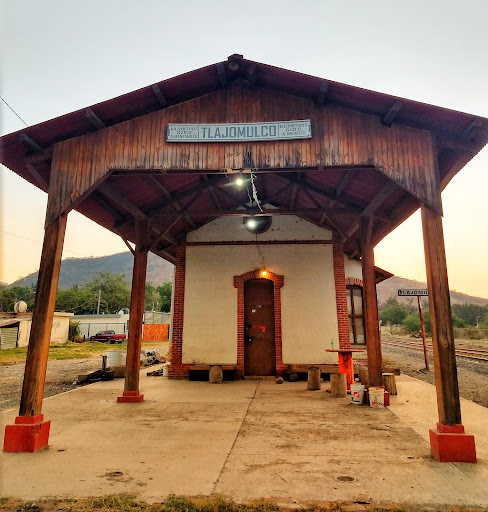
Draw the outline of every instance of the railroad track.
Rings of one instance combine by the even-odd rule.
[[[488,362],[488,349],[477,349],[455,348],[456,357],[477,361]],[[411,339],[384,338],[381,340],[382,344],[413,350],[423,351],[423,342]],[[432,344],[428,342],[427,345],[427,350],[432,353]]]

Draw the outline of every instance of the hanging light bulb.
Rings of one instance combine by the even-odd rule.
[[[267,271],[263,269],[262,271],[261,269],[261,277],[263,278],[267,278],[268,274],[268,272]]]
[[[253,219],[249,219],[246,224],[247,226],[248,227],[252,229],[256,227],[256,221]]]
[[[244,181],[242,177],[238,177],[235,181],[235,184],[239,187],[241,187],[244,183]]]

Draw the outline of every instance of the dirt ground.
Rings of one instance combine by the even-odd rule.
[[[102,358],[99,353],[87,358],[58,360],[48,360],[44,396],[45,398],[80,387],[76,384],[78,375],[101,369],[102,362]],[[19,408],[25,367],[25,362],[17,362],[13,363],[0,363],[0,410]],[[163,355],[167,350],[167,344],[159,346],[159,350]],[[149,341],[146,348],[152,349],[154,348]]]
[[[488,408],[488,362],[478,362],[457,358],[457,365],[460,396]],[[400,369],[403,374],[410,376],[434,385],[434,372],[432,354],[429,355],[429,362],[430,370],[425,370],[425,365],[423,352],[399,348],[384,344],[382,347],[384,362]],[[478,344],[481,342],[474,342]]]
[[[66,391],[76,388],[76,381],[78,374],[87,373],[101,368],[101,355],[95,355],[89,358],[62,360],[48,360],[44,398]],[[17,362],[15,363],[5,363],[0,365],[0,410],[16,408],[20,405],[20,401],[25,364],[25,362]]]

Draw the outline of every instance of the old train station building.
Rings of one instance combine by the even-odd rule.
[[[48,194],[45,234],[20,410],[15,424],[5,427],[5,451],[34,451],[48,444],[49,425],[41,412],[50,334],[67,216],[74,209],[135,245],[125,391],[119,401],[134,402],[144,400],[139,385],[139,363],[147,254],[149,250],[175,264],[175,273],[170,378],[187,378],[191,368],[200,365],[229,365],[240,376],[283,375],[291,365],[337,362],[337,355],[325,349],[365,348],[371,385],[382,385],[382,365],[375,283],[391,275],[374,265],[374,246],[416,210],[421,208],[433,338],[439,423],[431,432],[432,453],[440,460],[475,460],[474,437],[464,433],[461,418],[442,224],[441,191],[488,141],[488,125],[485,119],[270,66],[232,55],[226,60],[0,138],[2,163]]]

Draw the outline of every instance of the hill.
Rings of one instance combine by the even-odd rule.
[[[411,301],[412,297],[398,297],[398,289],[427,289],[427,283],[393,276],[377,285],[377,295],[379,305],[383,304],[391,297],[393,297],[399,301],[405,303]],[[469,303],[483,306],[488,304],[488,299],[476,297],[453,291],[450,290],[451,304],[458,304]],[[412,299],[416,300],[415,297]]]
[[[64,289],[68,288],[75,284],[82,285],[89,281],[97,272],[112,272],[116,274],[123,274],[127,281],[131,282],[132,277],[133,257],[129,251],[108,256],[88,258],[69,258],[62,261],[59,280],[59,288]],[[146,280],[156,286],[173,281],[174,265],[159,257],[149,252]],[[8,286],[27,286],[36,285],[38,276],[38,272],[36,272],[16,281]]]
[[[65,289],[75,284],[82,285],[88,281],[98,272],[111,272],[124,275],[127,281],[131,282],[132,276],[133,258],[131,253],[125,252],[108,256],[89,258],[70,258],[62,261],[59,282],[59,287]],[[399,288],[426,288],[426,283],[394,276],[381,283],[377,286],[378,301],[380,305],[387,301],[389,297],[395,297],[401,302],[408,302],[412,298],[396,296]],[[173,278],[174,268],[172,264],[149,252],[147,271],[147,281],[157,286],[166,282],[171,282]],[[482,306],[488,304],[488,299],[471,296],[457,292],[451,291],[451,300],[452,304],[461,303],[469,303]],[[13,283],[8,286],[30,286],[37,283],[38,272],[35,272]]]

